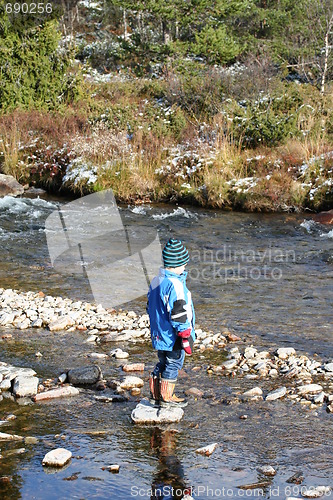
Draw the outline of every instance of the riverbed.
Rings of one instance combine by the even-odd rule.
[[[225,404],[227,400],[258,384],[268,391],[282,385],[277,381],[256,381],[242,377],[222,377],[206,374],[207,365],[225,359],[225,351],[207,351],[187,359],[179,385],[179,393],[189,386],[203,389],[205,396],[196,400],[192,398],[181,422],[168,428],[137,427],[131,423],[130,414],[138,400],[133,396],[128,403],[108,404],[95,401],[96,390],[83,389],[78,397],[36,404],[4,398],[0,403],[1,420],[12,412],[17,418],[1,425],[1,431],[37,437],[38,443],[24,445],[25,451],[18,455],[10,453],[22,445],[1,443],[1,475],[9,478],[0,482],[1,498],[43,499],[96,498],[170,498],[168,488],[193,487],[193,498],[273,498],[300,497],[303,486],[333,485],[332,453],[330,444],[333,429],[332,418],[323,408],[313,409],[286,400],[242,402],[235,398],[233,404]],[[332,232],[326,227],[312,223],[305,214],[249,214],[215,211],[183,206],[140,206],[119,207],[123,221],[147,230],[156,229],[162,243],[172,236],[182,239],[190,251],[188,286],[192,291],[198,325],[213,331],[229,328],[242,338],[240,345],[253,345],[259,348],[294,347],[298,352],[330,361],[333,355],[332,342],[333,269]],[[48,197],[44,198],[1,198],[0,240],[1,244],[0,287],[22,290],[42,291],[46,294],[66,296],[76,300],[93,301],[92,291],[85,275],[79,267],[70,273],[52,267],[46,242],[45,219],[69,200]],[[44,329],[12,330],[13,339],[1,342],[1,361],[34,368],[41,379],[56,377],[64,370],[90,362],[85,356],[92,351],[84,332],[52,333]],[[74,455],[68,466],[58,471],[43,469],[41,462],[46,452],[58,446],[70,449]],[[148,344],[130,345],[119,346],[130,352],[130,362],[145,361],[145,396],[148,392],[147,385],[148,374],[155,361],[155,355]],[[108,359],[99,363],[105,377],[120,378],[122,362]],[[210,458],[195,454],[195,449],[213,442],[220,444]],[[145,308],[145,296],[122,306],[142,314]],[[272,465],[278,472],[273,478],[263,477],[256,469],[263,465]],[[286,481],[300,471],[305,479],[301,485]],[[164,496],[151,496],[151,487],[165,487]],[[112,464],[120,464],[119,475],[102,469]],[[265,486],[246,490],[237,487],[265,481]],[[95,350],[108,353],[111,346],[98,345]],[[37,350],[43,354],[39,359],[35,355]]]

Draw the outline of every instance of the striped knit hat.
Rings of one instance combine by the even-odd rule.
[[[189,255],[187,250],[180,240],[175,239],[171,238],[167,243],[162,251],[162,255],[165,268],[174,268],[179,267],[188,263],[189,261]]]

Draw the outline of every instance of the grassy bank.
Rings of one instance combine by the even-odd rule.
[[[163,78],[155,79],[125,77],[117,73],[109,73],[100,78],[83,67],[81,71],[86,73],[79,97],[74,104],[65,106],[57,111],[17,110],[0,117],[0,168],[2,172],[13,175],[21,182],[55,191],[70,191],[80,195],[112,187],[118,200],[129,202],[152,201],[183,201],[210,207],[235,208],[250,211],[270,211],[311,209],[316,210],[333,208],[333,165],[332,138],[333,134],[332,93],[321,94],[314,86],[285,80],[281,74],[251,65],[224,70],[184,61],[186,71],[178,64],[166,68]]]

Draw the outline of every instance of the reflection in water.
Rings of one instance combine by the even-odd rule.
[[[178,500],[182,499],[185,494],[190,492],[191,488],[186,486],[183,467],[180,461],[175,454],[176,446],[176,436],[174,430],[163,430],[156,427],[152,429],[151,442],[151,449],[158,459],[158,468],[152,483],[152,489],[151,500],[169,500],[173,499]]]

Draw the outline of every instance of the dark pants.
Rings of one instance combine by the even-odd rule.
[[[185,350],[181,349],[170,351],[165,351],[159,350],[158,355],[159,361],[155,367],[153,374],[156,376],[160,375],[162,379],[175,380],[178,378],[178,371],[183,367],[185,356]]]

